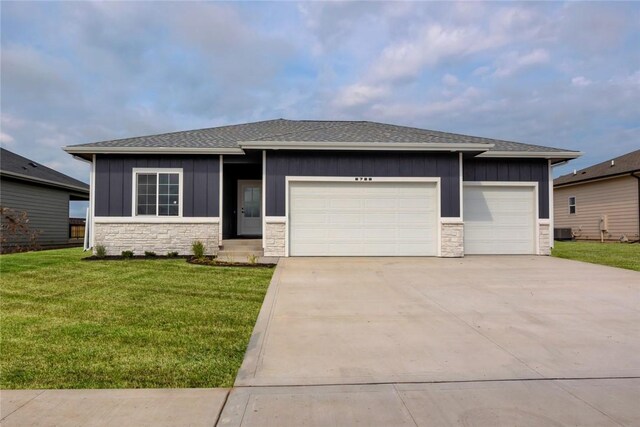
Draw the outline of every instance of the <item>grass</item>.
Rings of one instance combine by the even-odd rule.
[[[241,362],[273,270],[260,268],[221,268],[190,265],[183,259],[169,260],[80,261],[86,254],[78,248],[6,255],[0,256],[0,389],[80,388],[231,387]]]
[[[552,256],[563,258],[616,267],[640,271],[640,244],[636,243],[610,243],[588,242],[563,242],[555,241]]]

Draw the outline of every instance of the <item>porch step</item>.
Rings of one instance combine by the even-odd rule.
[[[237,262],[246,263],[251,261],[255,256],[255,260],[263,258],[263,250],[261,249],[259,250],[220,250],[217,255],[217,259],[221,261],[228,262]]]
[[[220,249],[224,251],[258,251],[262,252],[262,239],[226,239],[222,241]]]

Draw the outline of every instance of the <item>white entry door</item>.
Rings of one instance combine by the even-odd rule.
[[[472,183],[464,185],[463,207],[464,215],[464,248],[465,254],[535,254],[535,220],[537,216],[536,192],[534,186],[498,185],[481,185]]]
[[[238,180],[238,201],[237,220],[238,218],[237,231],[237,235],[250,235],[257,236],[262,234],[262,214],[261,210],[262,204],[262,185],[260,180]]]
[[[438,205],[437,186],[435,182],[388,182],[382,181],[366,182],[320,181],[298,182],[294,181],[289,183],[289,255],[294,256],[437,256]]]

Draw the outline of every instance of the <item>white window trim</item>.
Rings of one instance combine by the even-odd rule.
[[[290,182],[358,182],[362,181],[371,182],[411,182],[434,183],[436,188],[437,203],[436,210],[437,214],[436,219],[436,243],[437,247],[436,257],[441,256],[441,204],[441,177],[363,177],[323,176],[285,176],[285,223],[287,224],[285,228],[285,257],[290,257],[290,244],[289,237],[290,221],[288,221],[290,214],[289,204]],[[271,222],[277,222],[272,220],[277,217],[270,217]]]
[[[568,196],[568,214],[571,215],[576,215],[577,213],[577,197],[575,196]],[[571,206],[575,207],[574,208],[574,212],[572,214],[571,210]],[[573,205],[571,204],[571,200],[573,197]]]
[[[183,168],[132,168],[132,217],[147,218],[159,217],[162,218],[168,217],[179,218],[183,218],[183,198],[184,194],[183,187]],[[137,214],[137,174],[159,174],[163,173],[178,174],[179,178],[179,211],[177,216],[173,215],[159,215],[159,208],[158,206],[159,192],[156,188],[156,215],[141,215]],[[159,177],[155,184],[159,186]]]

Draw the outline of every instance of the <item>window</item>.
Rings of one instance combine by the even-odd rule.
[[[134,169],[135,182],[134,186],[135,190],[134,201],[135,199],[135,215],[146,216],[181,216],[182,211],[181,206],[181,199],[182,171],[174,169],[160,169],[156,170],[142,169]]]
[[[569,214],[575,214],[576,212],[576,198],[575,196],[571,196],[568,198],[569,206]]]

